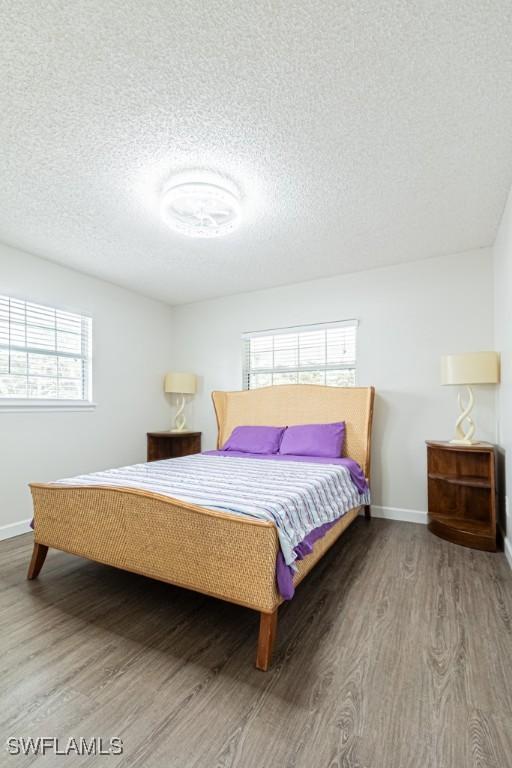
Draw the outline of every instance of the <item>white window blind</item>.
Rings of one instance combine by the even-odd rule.
[[[243,389],[251,389],[279,384],[290,384],[303,383],[336,386],[354,386],[356,378],[356,353],[357,319],[344,321],[249,333],[243,334]]]
[[[53,308],[0,295],[0,403],[7,404],[49,402],[53,404],[88,403],[92,400],[91,383],[91,340],[92,322],[90,318]]]

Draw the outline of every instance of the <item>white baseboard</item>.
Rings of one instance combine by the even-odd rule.
[[[423,511],[390,507],[379,506],[371,504],[371,513],[373,517],[422,524],[427,524],[427,512]]]
[[[30,525],[31,519],[28,519],[20,522],[8,524],[0,527],[0,540],[11,538],[31,531]]]
[[[504,550],[505,556],[509,565],[512,570],[512,542],[508,537],[504,537]]]

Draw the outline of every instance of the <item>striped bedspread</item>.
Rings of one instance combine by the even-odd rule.
[[[263,460],[197,454],[191,456],[135,465],[59,480],[57,484],[82,485],[102,485],[142,489],[215,510],[220,510],[273,522],[276,526],[285,565],[292,566],[298,554],[293,550],[315,529],[338,519],[352,508],[369,503],[369,491],[360,494],[351,478],[348,469],[344,466],[287,461],[273,462]]]

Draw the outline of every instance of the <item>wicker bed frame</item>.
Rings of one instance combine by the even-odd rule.
[[[73,486],[35,483],[30,485],[34,502],[35,542],[28,573],[29,580],[37,577],[50,547],[239,604],[260,612],[260,626],[256,662],[257,669],[268,670],[277,627],[277,610],[282,601],[276,587],[275,574],[278,539],[275,526],[271,523],[210,510],[157,494],[128,488]],[[341,388],[310,385],[293,385],[238,392],[213,392],[213,399],[218,425],[218,446],[223,444],[236,425],[285,425],[346,420],[346,455],[358,461],[369,478],[371,430],[374,395],[374,388]],[[316,542],[312,553],[299,562],[294,584],[298,584],[357,516],[361,508],[355,508],[347,513],[323,538]],[[365,511],[366,517],[370,516],[369,506]]]

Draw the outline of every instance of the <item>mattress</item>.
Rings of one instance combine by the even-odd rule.
[[[296,560],[306,556],[313,542],[326,533],[328,529],[350,510],[370,502],[368,486],[361,491],[351,475],[350,469],[343,463],[304,461],[299,462],[287,457],[278,461],[268,461],[266,457],[220,455],[209,453],[128,466],[59,480],[57,485],[122,487],[143,490],[214,510],[219,510],[274,523],[279,537],[280,551],[276,564],[278,588],[284,598],[289,599],[293,593],[293,574]]]

